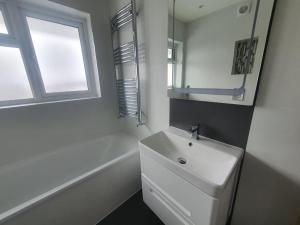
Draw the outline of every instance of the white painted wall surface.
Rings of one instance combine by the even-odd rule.
[[[147,126],[153,133],[166,128],[169,126],[169,99],[167,96],[167,57],[168,23],[168,4],[167,0],[152,0],[150,1],[146,0],[144,4],[144,33],[145,41],[146,63],[148,67],[148,73],[145,81],[146,85],[146,96],[145,100],[146,104],[145,110],[145,114],[147,118]]]
[[[116,93],[113,83],[113,67],[111,47],[110,30],[106,1],[82,0],[56,0],[56,1],[86,12],[91,13],[94,37],[96,49],[98,66],[100,73],[100,82],[102,94],[102,98],[98,99],[75,101],[31,106],[19,107],[7,109],[0,109],[0,140],[1,144],[0,155],[0,166],[6,164],[25,159],[40,154],[51,151],[64,146],[81,142],[96,138],[120,129],[121,125],[117,118],[118,114],[117,110]]]
[[[178,41],[185,42],[186,34],[186,26],[187,24],[176,19],[175,20],[175,32],[174,37],[175,35],[175,40]],[[171,39],[173,39],[173,18],[170,14],[168,17],[168,37]]]
[[[234,52],[234,45],[236,41],[246,39],[251,37],[251,33],[254,15],[255,10],[252,9],[251,13],[244,16],[238,17],[236,13],[238,5],[233,5],[191,22],[187,24],[186,43],[187,48],[186,65],[186,85],[190,85],[191,87],[212,88],[236,88],[241,86],[243,76],[233,76],[231,75]]]
[[[249,138],[247,148],[247,152],[241,178],[233,220],[232,225],[298,225],[300,221],[300,129],[300,90],[299,86],[300,82],[300,29],[299,25],[300,17],[300,1],[296,0],[286,0],[284,1],[278,1],[268,50],[257,101],[257,105],[255,109]]]

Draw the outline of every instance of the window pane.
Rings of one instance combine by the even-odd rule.
[[[173,75],[173,64],[169,63],[168,66],[168,87],[172,87]]]
[[[19,49],[17,48],[6,47],[0,46],[0,72],[1,70],[0,77],[0,101],[10,100],[23,99],[32,98],[33,96],[26,72],[23,62],[21,54]]]
[[[38,19],[27,17],[27,19],[32,39],[45,88],[47,93],[78,91],[88,90],[81,44],[79,34],[78,28],[59,24]]]
[[[4,34],[8,34],[8,33],[5,23],[3,15],[1,11],[0,12],[0,33]]]
[[[169,48],[168,51],[168,59],[172,59],[172,49]]]

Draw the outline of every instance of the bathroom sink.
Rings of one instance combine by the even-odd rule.
[[[151,158],[163,166],[211,196],[218,197],[224,190],[230,178],[237,166],[244,150],[203,137],[198,140],[192,139],[190,134],[185,131],[171,127],[166,130],[155,134],[139,142],[141,153]]]

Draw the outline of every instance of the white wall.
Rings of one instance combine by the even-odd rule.
[[[167,0],[154,0],[148,1],[146,0],[144,6],[144,15],[145,19],[144,32],[146,50],[146,62],[148,66],[148,72],[146,80],[146,99],[147,108],[145,108],[145,113],[147,118],[146,122],[148,127],[152,132],[156,132],[169,126],[169,100],[167,96],[167,57],[168,21],[168,4]]]
[[[251,13],[241,17],[237,17],[237,5],[233,5],[186,24],[187,25],[186,44],[187,48],[186,65],[186,85],[191,85],[191,87],[222,88],[236,88],[240,86],[242,82],[242,76],[232,76],[231,74],[234,52],[234,47],[235,41],[250,38],[254,14],[254,9]]]
[[[186,37],[186,23],[182,22],[177,19],[174,20],[175,23],[174,28],[175,26],[175,30],[174,37],[175,35],[175,40],[178,41],[184,42]],[[173,39],[173,18],[170,14],[168,17],[168,37],[171,39]]]
[[[55,0],[69,6],[91,13],[93,26],[94,37],[98,62],[98,67],[101,74],[100,78],[102,95],[101,99],[77,101],[20,107],[8,109],[0,109],[0,140],[1,144],[0,155],[0,166],[4,164],[9,163],[31,157],[35,155],[54,150],[60,147],[78,142],[85,141],[102,135],[120,129],[120,123],[118,119],[117,109],[116,94],[113,83],[113,71],[109,21],[106,1],[82,0]]]
[[[294,225],[299,224],[300,220],[300,127],[300,90],[299,86],[300,82],[300,29],[299,25],[300,17],[299,11],[300,7],[300,0],[286,0],[284,1],[278,1],[268,50],[257,101],[257,105],[255,109],[249,138],[247,148],[247,152],[241,178],[233,220],[233,225]]]

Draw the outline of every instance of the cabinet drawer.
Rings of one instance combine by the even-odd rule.
[[[159,192],[159,197],[164,200],[164,203],[166,203],[174,209],[176,213],[186,220],[187,224],[194,224],[209,225],[214,224],[213,213],[214,209],[218,203],[218,200],[211,197],[204,193],[199,189],[185,180],[159,164],[151,158],[148,157],[141,154],[141,163],[142,169],[143,185],[147,184],[148,185],[156,187],[149,187]],[[149,190],[148,196],[151,194]],[[153,211],[159,215],[154,209]],[[144,185],[143,187],[143,193],[144,191]],[[156,196],[158,194],[155,191]],[[181,224],[186,224],[184,223],[178,223]]]
[[[180,209],[178,209],[178,205],[174,204],[174,202],[161,192],[161,190],[147,178],[144,176],[142,177],[143,195],[143,200],[161,220],[167,225],[194,225],[194,223],[193,223],[186,218],[185,217]]]

